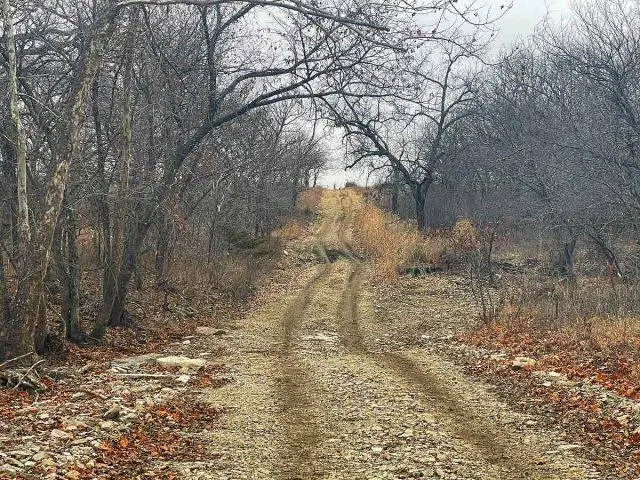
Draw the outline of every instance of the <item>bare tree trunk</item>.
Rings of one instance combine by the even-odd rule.
[[[574,287],[576,281],[574,269],[574,254],[577,242],[575,236],[568,241],[557,238],[558,245],[557,256],[553,264],[553,272],[558,278],[560,282],[565,283],[570,287]]]
[[[77,147],[80,142],[86,104],[92,84],[101,60],[103,47],[113,31],[116,11],[111,11],[103,18],[90,37],[80,59],[80,67],[74,79],[68,104],[67,121],[61,140],[61,144],[58,153],[58,160],[46,189],[43,214],[37,223],[38,227],[30,242],[29,255],[17,284],[16,292],[8,317],[2,320],[6,323],[5,327],[11,336],[10,344],[5,351],[5,355],[17,357],[33,350],[39,309],[44,289],[44,283],[51,256],[52,240],[58,219],[71,165],[74,159]]]
[[[42,292],[39,299],[37,309],[37,315],[34,334],[34,349],[38,354],[42,354],[46,353],[46,340],[49,333],[47,322],[47,305],[45,292]]]
[[[12,122],[15,133],[15,145],[17,169],[17,192],[18,214],[18,229],[20,236],[21,250],[25,250],[27,245],[30,240],[29,217],[27,197],[26,141],[26,137],[20,115],[18,91],[17,62],[14,36],[13,17],[9,0],[3,0],[4,28],[8,60],[9,74],[9,99]]]
[[[97,169],[97,181],[100,194],[95,197],[95,204],[99,221],[101,242],[100,240],[99,258],[103,267],[102,276],[102,296],[103,300],[112,298],[113,291],[115,287],[115,267],[112,249],[111,214],[107,198],[109,194],[109,187],[105,170],[107,156],[103,142],[103,130],[98,101],[99,101],[99,74],[97,74],[92,86],[92,113],[96,137]]]
[[[425,230],[427,226],[426,213],[426,198],[430,187],[432,183],[431,179],[427,178],[420,183],[414,182],[411,184],[411,188],[415,203],[417,227],[421,231]]]
[[[138,9],[134,8],[131,12],[129,23],[129,34],[126,40],[124,62],[124,76],[123,80],[124,100],[122,121],[123,133],[123,147],[120,162],[118,175],[117,196],[110,236],[110,247],[105,263],[103,279],[103,307],[101,316],[94,326],[92,336],[101,339],[106,330],[106,325],[118,326],[123,324],[124,308],[123,292],[121,291],[118,265],[122,264],[126,255],[125,218],[128,204],[129,184],[131,176],[132,124],[132,86],[135,25]],[[113,315],[114,306],[122,303],[122,312],[117,315]]]
[[[166,272],[170,248],[171,236],[171,220],[167,217],[166,212],[158,216],[158,234],[155,259],[155,265],[156,283],[160,283],[164,279]]]
[[[5,265],[5,257],[4,250],[0,247],[0,314],[2,319],[8,319],[10,315],[10,301],[9,294],[6,282]],[[7,329],[7,322],[2,321],[0,324],[0,359],[8,356],[6,352],[8,346],[7,344],[10,337],[8,336],[10,332]],[[0,220],[0,237],[2,234],[3,226]]]
[[[123,145],[118,175],[117,197],[113,223],[112,254],[118,264],[123,254],[123,237],[125,225],[125,217],[127,208],[131,167],[132,133],[132,83],[134,47],[133,43],[135,34],[134,24],[138,9],[132,9],[129,25],[129,34],[126,41],[124,63],[124,76],[123,80],[124,100],[122,121],[123,135]]]
[[[398,205],[400,185],[400,174],[396,169],[392,169],[392,184],[391,203],[390,208],[392,213],[397,214],[399,213],[399,205]]]
[[[61,236],[61,240],[56,248],[58,268],[58,277],[62,290],[62,310],[63,330],[66,338],[76,343],[83,342],[83,337],[80,326],[79,299],[79,257],[77,245],[77,222],[75,210],[67,205],[65,205],[64,210],[66,222],[64,232]]]

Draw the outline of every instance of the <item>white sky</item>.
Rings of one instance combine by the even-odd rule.
[[[569,14],[572,1],[580,2],[580,0],[513,0],[513,7],[508,11],[500,22],[499,31],[495,45],[495,51],[497,52],[513,43],[530,35],[534,32],[535,28],[544,18],[548,12],[552,19]],[[362,185],[367,183],[367,172],[352,170],[344,172],[344,152],[340,145],[340,136],[336,133],[329,137],[326,145],[335,145],[332,155],[335,159],[334,164],[319,180],[320,184],[328,187],[343,186],[346,181],[354,181]],[[509,0],[486,0],[486,4],[497,7],[510,1]]]

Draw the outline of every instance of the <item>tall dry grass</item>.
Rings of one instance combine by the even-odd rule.
[[[468,253],[478,246],[477,231],[469,220],[465,219],[458,221],[452,230],[431,230],[420,233],[415,226],[398,218],[370,203],[360,201],[355,204],[355,211],[353,221],[353,237],[357,250],[372,259],[375,274],[381,281],[392,282],[397,281],[401,272],[410,266],[425,265],[447,268],[459,266],[468,261]]]
[[[410,264],[420,260],[420,256],[424,256],[425,240],[413,226],[392,216],[374,205],[361,201],[355,203],[353,219],[353,239],[355,248],[361,253],[371,258],[373,265],[374,274],[379,280],[392,283],[397,280],[402,269]]]
[[[321,187],[313,187],[302,191],[299,193],[297,205],[298,208],[302,213],[307,214],[317,213],[320,204],[326,190]]]

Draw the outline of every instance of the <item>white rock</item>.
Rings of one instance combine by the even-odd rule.
[[[32,460],[38,462],[39,462],[45,458],[46,458],[47,454],[43,452],[39,452],[34,455],[33,454]]]
[[[120,406],[116,404],[115,404],[110,407],[108,411],[107,411],[103,414],[102,418],[106,420],[110,420],[118,418],[120,416],[121,410]]]
[[[215,328],[211,327],[202,326],[196,328],[196,333],[199,335],[203,335],[218,336],[223,335],[227,333],[224,329]]]
[[[169,356],[167,357],[161,357],[156,359],[157,364],[161,366],[168,367],[177,367],[197,370],[201,368],[206,364],[206,360],[199,358],[200,359],[195,359],[183,356]]]
[[[52,438],[68,439],[73,437],[73,435],[69,433],[62,430],[57,429],[53,429],[50,434]]]
[[[412,437],[414,433],[413,429],[407,428],[401,435],[401,437],[406,438]]]
[[[186,384],[190,381],[191,377],[190,375],[183,374],[185,375],[180,375],[180,376],[176,378],[176,382],[187,385]]]
[[[532,368],[537,364],[536,360],[529,357],[516,357],[511,363],[513,369],[517,369]]]
[[[101,429],[108,430],[112,429],[116,426],[115,422],[108,420],[100,423],[100,427]]]

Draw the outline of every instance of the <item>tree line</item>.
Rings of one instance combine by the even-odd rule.
[[[490,38],[475,31],[458,36],[458,41],[434,43],[421,57],[414,55],[394,80],[376,88],[376,98],[345,96],[327,107],[338,125],[345,127],[347,146],[353,162],[382,173],[393,196],[393,208],[406,215],[413,215],[420,228],[448,226],[464,215],[482,225],[501,223],[528,233],[532,237],[545,236],[555,269],[561,277],[572,279],[576,246],[582,244],[596,253],[611,276],[635,276],[639,270],[640,222],[640,9],[637,2],[622,0],[591,0],[578,3],[562,20],[545,20],[531,37],[502,51],[498,58],[489,54]]]
[[[376,90],[400,80],[396,62],[405,63],[433,44],[460,44],[471,31],[486,30],[499,15],[472,3],[464,7],[451,0],[365,2],[216,0],[3,0],[3,37],[0,46],[2,108],[4,113],[0,127],[0,358],[13,358],[32,351],[45,352],[52,318],[50,300],[57,294],[62,335],[74,342],[100,341],[108,328],[127,321],[127,296],[145,255],[153,254],[156,284],[163,283],[178,233],[187,231],[197,254],[208,259],[221,254],[238,231],[267,236],[294,204],[299,190],[313,183],[327,162],[327,150],[317,132],[344,98],[348,104],[358,98],[383,99]],[[100,307],[88,331],[79,320],[80,284],[85,271],[100,272]],[[95,255],[87,256],[82,248],[90,242]]]

